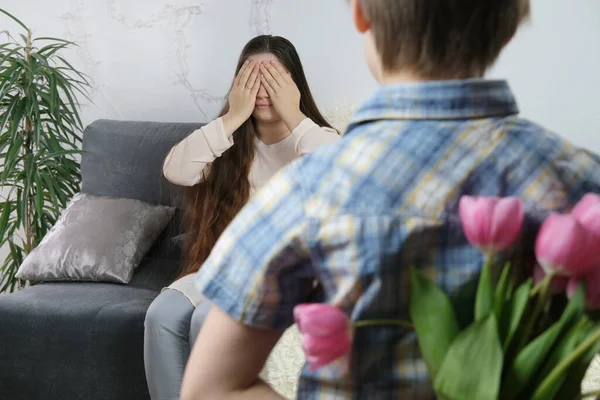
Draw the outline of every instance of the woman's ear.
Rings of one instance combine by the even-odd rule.
[[[354,24],[356,28],[360,33],[364,33],[370,29],[370,23],[366,18],[364,14],[363,10],[360,4],[359,0],[351,0],[351,10]]]

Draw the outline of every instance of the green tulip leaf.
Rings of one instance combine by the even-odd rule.
[[[586,317],[582,317],[579,321],[564,337],[553,349],[545,364],[544,368],[539,376],[538,382],[536,390],[530,400],[543,400],[552,399],[566,378],[566,373],[551,381],[546,379],[554,368],[564,359],[568,357],[579,343],[582,341],[589,332],[589,321]]]
[[[410,316],[416,331],[421,352],[427,366],[431,379],[435,379],[438,370],[451,344],[459,333],[459,329],[451,303],[447,295],[422,272],[412,267],[411,274],[410,307]]]
[[[560,319],[561,328],[563,331],[569,329],[584,315],[586,306],[585,292],[585,288],[584,284],[580,284],[567,306],[563,312]]]
[[[473,399],[482,400],[498,400],[503,364],[503,353],[498,334],[497,320],[494,314],[490,314],[488,317],[476,322],[458,335],[448,351],[435,380],[435,391],[441,398],[461,400]]]
[[[560,322],[557,322],[527,345],[524,349],[519,352],[509,369],[503,386],[503,391],[500,398],[504,400],[511,400],[521,393],[534,377],[542,365],[543,361],[547,358],[549,352],[556,340],[560,332],[561,328]]]
[[[578,398],[581,393],[581,384],[588,370],[591,363],[598,353],[600,353],[600,341],[598,341],[583,354],[574,364],[570,366],[566,372],[566,375],[560,388],[554,397],[554,399],[559,400],[567,399],[568,400]],[[588,327],[588,331],[586,335],[591,332],[592,328]]]
[[[529,295],[532,285],[531,279],[517,287],[511,299],[507,300],[507,304],[503,313],[502,313],[500,326],[501,330],[500,336],[504,338],[503,347],[504,351],[507,351],[521,322],[523,316],[527,307],[529,299]]]

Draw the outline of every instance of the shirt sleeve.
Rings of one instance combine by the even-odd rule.
[[[196,285],[203,294],[234,319],[250,326],[271,329],[284,329],[293,324],[293,309],[295,305],[307,301],[312,290],[315,276],[310,260],[305,238],[306,222],[302,189],[294,177],[298,162],[283,170],[262,189],[256,193],[221,236],[209,257],[196,276]]]
[[[163,167],[163,175],[172,183],[183,186],[192,186],[198,183],[202,180],[202,173],[206,166],[220,156],[233,145],[233,139],[226,134],[222,119],[219,118],[195,131],[171,149],[165,160]]]
[[[318,126],[315,122],[308,118],[305,118],[294,130],[292,133],[295,143],[296,155],[301,156],[313,152],[321,146],[337,142],[341,137],[335,129]]]

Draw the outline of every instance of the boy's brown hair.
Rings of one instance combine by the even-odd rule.
[[[480,76],[494,63],[503,48],[513,37],[521,23],[529,16],[530,8],[529,0],[357,0],[364,16],[370,23],[377,50],[380,56],[384,70],[391,72],[403,67],[410,67],[426,78],[464,78]]]

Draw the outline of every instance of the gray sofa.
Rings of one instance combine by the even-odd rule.
[[[77,282],[43,283],[9,295],[0,295],[0,400],[149,400],[143,365],[143,323],[147,308],[163,287],[175,278],[179,268],[179,247],[173,238],[181,232],[177,215],[136,270],[132,280],[128,285]],[[180,193],[162,178],[161,169],[162,161],[171,147],[200,125],[144,122],[124,122],[101,120],[93,123],[85,130],[83,138],[82,175],[82,191],[89,194],[123,198],[133,198],[154,204],[179,205]],[[92,232],[99,236],[103,232]]]

